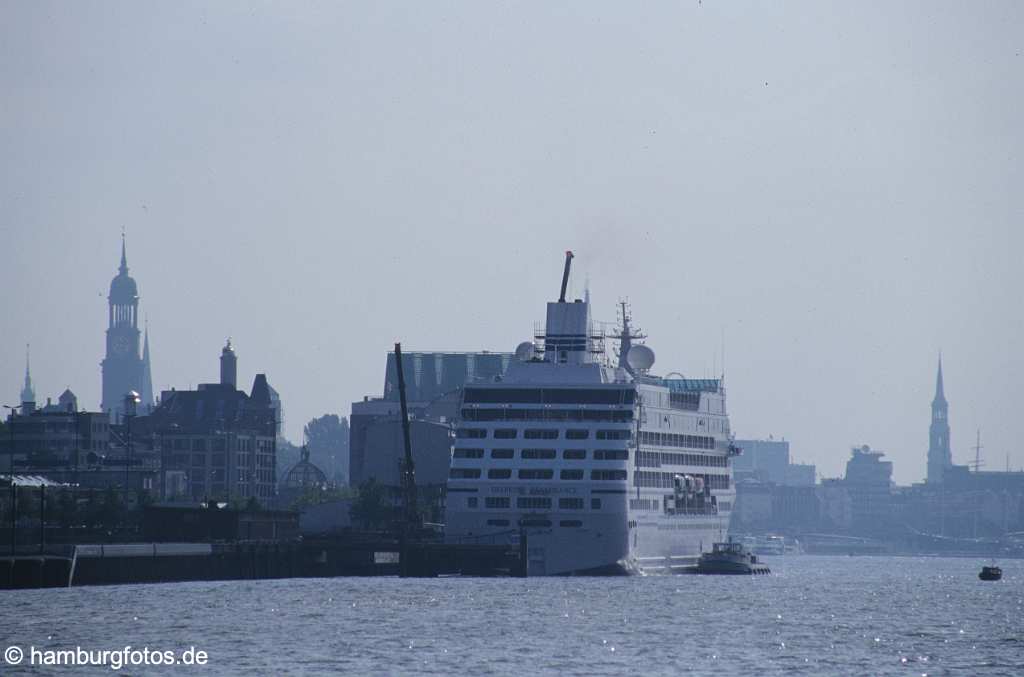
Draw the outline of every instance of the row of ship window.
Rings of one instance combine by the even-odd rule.
[[[462,419],[466,421],[488,422],[495,421],[567,421],[610,422],[614,423],[629,422],[633,420],[633,409],[593,410],[563,409],[514,409],[501,407],[485,409],[469,408],[462,409]]]
[[[678,465],[712,467],[728,467],[728,461],[726,457],[687,453],[639,451],[637,457],[637,467],[659,467],[663,465]],[[520,452],[519,458],[526,460],[552,460],[558,457],[557,451],[553,449],[523,448]],[[629,451],[625,449],[595,449],[592,454],[592,460],[629,460]],[[481,448],[456,448],[453,452],[453,457],[459,459],[483,459],[486,451]],[[587,449],[567,449],[562,451],[562,459],[567,460],[587,460]],[[490,459],[515,459],[515,449],[490,449]]]
[[[519,520],[519,526],[530,527],[552,527],[552,521],[547,519],[527,518]],[[583,524],[581,520],[559,520],[559,527],[575,528],[582,527]],[[487,526],[510,527],[510,520],[507,519],[487,519]]]
[[[577,389],[553,388],[497,388],[467,387],[464,392],[464,402],[471,403],[506,404],[511,403],[560,404],[634,404],[637,392],[632,388]]]
[[[715,438],[710,436],[642,431],[640,435],[640,444],[696,449],[715,449]],[[558,429],[527,429],[522,432],[525,439],[558,439],[562,431]],[[632,440],[632,430],[613,430],[596,430],[596,440]],[[488,430],[481,428],[459,428],[456,432],[457,438],[486,439]],[[588,439],[591,431],[584,429],[566,429],[564,439],[581,440]],[[492,436],[496,439],[516,439],[519,431],[515,429],[495,429]]]
[[[660,511],[662,506],[660,499],[638,499],[634,498],[629,500],[629,506],[632,510],[655,511]]]
[[[638,499],[634,498],[629,500],[629,506],[631,510],[648,511],[661,511],[663,506],[661,499],[646,499],[648,498]],[[727,501],[721,501],[716,504],[719,511],[727,511],[731,510],[731,502]]]
[[[558,429],[527,429],[522,432],[525,439],[558,439],[562,431]],[[596,439],[605,440],[628,440],[632,438],[631,430],[614,429],[596,431]],[[459,428],[456,432],[457,438],[486,439],[488,430],[483,428]],[[581,440],[589,439],[591,430],[586,429],[566,429],[564,439]],[[518,435],[518,429],[495,429],[492,436],[496,439],[515,439]]]
[[[642,431],[640,434],[640,440],[641,444],[645,444],[661,446],[669,446],[685,448],[706,449],[714,449],[715,445],[715,441],[714,437],[708,436]]]
[[[516,508],[530,510],[552,510],[553,503],[551,497],[524,496],[516,498]],[[558,498],[558,510],[585,510],[585,502],[583,498],[573,497]],[[489,509],[512,509],[511,497],[503,496],[499,497],[485,497],[484,508]],[[468,497],[467,502],[467,508],[479,508],[479,499],[475,497]],[[601,506],[601,498],[591,498],[591,510],[599,510]]]
[[[720,467],[728,467],[728,458],[723,456],[713,456],[702,454],[694,454],[670,452],[637,451],[637,467],[659,467],[663,465],[678,465]]]
[[[554,478],[554,470],[549,468],[525,468],[517,470],[517,478],[523,480],[550,480]],[[622,481],[627,479],[627,470],[591,470],[589,479],[597,481]],[[451,468],[449,476],[452,479],[480,479],[483,470],[477,468]],[[503,480],[512,478],[512,468],[492,468],[487,471],[487,479]],[[584,480],[584,469],[562,469],[559,474],[560,480]]]
[[[557,458],[557,451],[553,449],[524,448],[520,452],[520,458],[527,460],[551,460]],[[628,460],[629,456],[628,450],[622,449],[598,449],[593,451],[593,460]],[[453,453],[454,458],[479,459],[484,458],[484,449],[478,448],[456,448]],[[587,456],[587,451],[583,449],[568,449],[562,451],[562,458],[568,460],[585,460]],[[494,459],[511,459],[515,457],[514,449],[492,449],[490,457]]]
[[[634,471],[633,482],[634,486],[643,487],[653,487],[670,489],[674,487],[674,477],[679,473],[668,473],[648,471]],[[712,489],[728,489],[730,485],[730,475],[710,474],[696,475],[703,478],[706,487]]]

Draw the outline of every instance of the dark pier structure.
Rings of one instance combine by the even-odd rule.
[[[422,543],[402,546],[398,539],[355,534],[352,538],[284,542],[191,543],[144,543],[47,546],[44,552],[0,557],[0,589],[17,589],[93,585],[228,580],[245,580],[350,576],[391,576],[424,577],[447,576],[516,576],[522,573],[518,547],[483,544]]]

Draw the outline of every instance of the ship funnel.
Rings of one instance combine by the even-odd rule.
[[[570,272],[571,262],[574,256],[571,251],[566,251],[566,255],[560,292],[559,303],[564,303],[566,299],[565,298]]]
[[[539,334],[535,337],[542,340],[543,357],[544,361],[568,364],[580,364],[592,362],[597,351],[592,342],[594,338],[590,315],[590,304],[581,300],[569,304],[565,301],[572,260],[574,256],[571,251],[566,251],[566,255],[559,300],[547,303],[547,316],[543,334]]]

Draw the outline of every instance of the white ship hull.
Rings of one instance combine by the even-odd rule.
[[[628,573],[630,568],[629,531],[625,520],[614,514],[586,517],[584,527],[567,528],[559,527],[559,520],[553,520],[550,527],[527,527],[497,532],[492,531],[491,535],[481,540],[488,542],[518,543],[522,532],[527,540],[528,576],[556,575],[615,574]],[[464,533],[487,533],[486,520],[464,514],[451,516],[451,520],[446,526],[449,532]]]
[[[639,519],[633,533],[633,545],[631,553],[636,569],[645,574],[662,573],[678,573],[679,568],[694,565],[701,554],[710,549],[713,543],[723,539],[728,530],[728,517],[720,515],[710,516],[682,516],[660,515],[653,518]]]
[[[533,526],[496,531],[493,527],[487,527],[487,515],[452,512],[448,526],[449,533],[476,534],[481,542],[519,543],[520,534],[526,533],[529,576],[561,575],[669,574],[696,563],[701,553],[706,551],[727,532],[728,518],[720,516],[701,517],[664,515],[634,519],[619,513],[582,517],[583,527],[562,528],[558,519],[549,520],[552,526]]]

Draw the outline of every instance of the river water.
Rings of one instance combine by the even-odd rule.
[[[500,675],[523,674],[596,675],[646,674],[787,675],[1024,675],[1024,561],[1003,561],[1003,581],[985,583],[976,578],[982,562],[976,559],[790,556],[766,559],[774,575],[758,577],[677,576],[673,577],[508,579],[437,579],[351,578],[140,585],[0,592],[0,651],[17,645],[26,655],[17,669],[0,662],[1,674],[111,674],[111,667],[28,667],[30,650],[85,649],[93,652],[131,648],[181,652],[193,647],[208,654],[204,668],[122,667],[120,674],[435,674]]]

